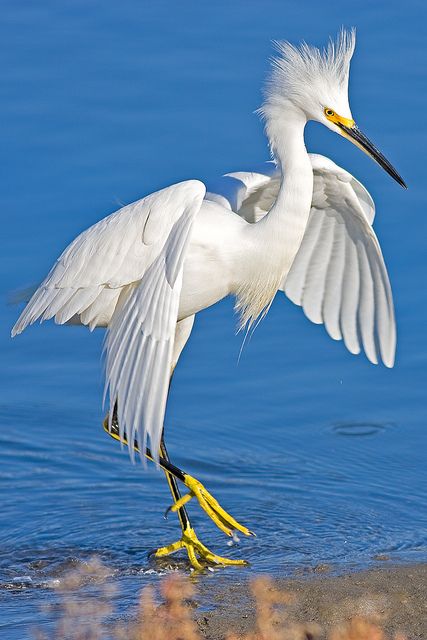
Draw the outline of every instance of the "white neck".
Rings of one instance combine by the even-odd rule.
[[[273,107],[267,113],[267,124],[266,129],[272,150],[280,166],[282,177],[281,184],[277,198],[269,213],[259,223],[260,227],[259,231],[265,236],[266,250],[270,251],[268,244],[277,251],[276,255],[281,264],[282,275],[284,279],[289,271],[301,244],[308,220],[311,208],[313,185],[313,175],[312,166],[304,142],[304,129],[307,121],[305,115],[291,106],[286,112],[281,104],[280,110]]]
[[[252,325],[258,317],[266,313],[276,293],[287,276],[301,244],[307,224],[311,208],[313,185],[313,175],[311,163],[304,144],[304,128],[307,120],[303,113],[291,106],[285,110],[282,104],[279,108],[270,105],[265,110],[267,121],[266,130],[272,150],[280,166],[282,175],[281,183],[277,199],[267,215],[258,222],[247,227],[247,234],[252,242],[245,273],[237,288],[237,297],[236,310],[240,312],[241,317],[240,326]]]

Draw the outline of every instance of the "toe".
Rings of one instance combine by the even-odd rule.
[[[231,559],[220,556],[212,552],[202,543],[197,539],[193,541],[194,546],[195,546],[200,557],[207,562],[216,565],[228,565],[245,566],[249,564],[245,560],[237,559]]]
[[[161,557],[166,556],[175,552],[182,548],[185,544],[180,540],[167,546],[161,547],[156,550],[154,554],[155,557]]]
[[[191,565],[197,570],[200,571],[204,569],[204,567],[199,561],[197,558],[194,545],[191,543],[185,543],[185,545]]]

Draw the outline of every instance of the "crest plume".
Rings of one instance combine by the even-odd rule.
[[[348,30],[342,29],[339,33],[336,40],[330,40],[326,48],[320,49],[304,42],[300,45],[296,46],[288,42],[274,42],[278,53],[272,62],[272,71],[265,88],[266,103],[261,111],[265,116],[266,112],[265,107],[289,100],[306,110],[311,107],[310,101],[323,102],[334,100],[341,104],[344,97],[347,102],[347,96],[350,62],[354,51],[356,38],[355,29]]]

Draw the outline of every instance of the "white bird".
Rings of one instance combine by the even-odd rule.
[[[34,322],[53,318],[59,324],[78,322],[91,328],[106,327],[106,389],[111,409],[104,425],[110,434],[129,446],[132,459],[136,450],[155,460],[165,471],[182,527],[182,539],[155,552],[158,558],[185,547],[192,565],[199,570],[207,564],[243,564],[244,560],[232,560],[215,555],[197,539],[184,505],[194,496],[219,528],[231,536],[234,529],[249,535],[250,531],[225,512],[202,484],[170,463],[162,436],[164,416],[171,376],[192,330],[195,314],[229,295],[235,296],[241,327],[251,328],[266,314],[278,290],[282,290],[313,322],[323,323],[331,338],[343,339],[350,352],[359,353],[362,347],[371,362],[394,366],[396,331],[391,289],[379,243],[372,227],[375,206],[368,192],[355,178],[325,157],[307,154],[303,131],[308,120],[315,120],[350,140],[380,164],[401,186],[406,186],[397,172],[355,125],[348,102],[349,67],[355,44],[355,31],[343,32],[324,51],[304,44],[279,43],[261,110],[274,161],[255,173],[229,173],[221,179],[215,192],[205,194],[205,185],[195,179],[173,185],[120,209],[83,232],[67,247],[31,299],[12,330],[14,336]],[[183,482],[191,491],[182,498],[176,480]]]

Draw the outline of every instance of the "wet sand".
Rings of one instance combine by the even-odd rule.
[[[357,615],[377,618],[384,629],[390,636],[399,631],[404,633],[409,640],[427,639],[427,563],[408,566],[398,566],[379,568],[337,576],[331,576],[324,573],[313,577],[299,577],[275,580],[275,586],[295,595],[295,602],[288,606],[289,620],[300,623],[317,623],[323,628],[323,638],[330,628]],[[240,580],[235,584],[223,587],[216,596],[217,605],[214,610],[199,615],[197,619],[198,625],[203,637],[209,640],[222,640],[229,630],[240,634],[254,629],[255,612],[254,601],[249,590],[249,581]]]

